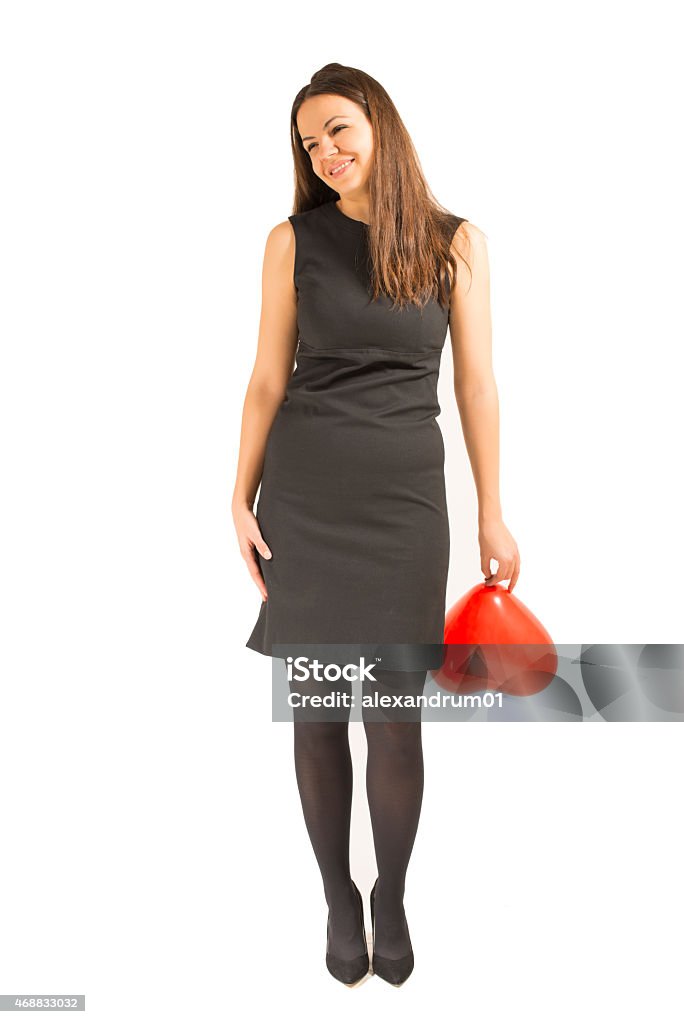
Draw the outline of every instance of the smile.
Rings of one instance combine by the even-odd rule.
[[[336,178],[342,175],[345,171],[353,162],[353,158],[351,158],[342,163],[337,165],[333,169],[329,171],[329,176]]]

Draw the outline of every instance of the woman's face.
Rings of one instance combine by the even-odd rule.
[[[358,197],[365,193],[373,156],[373,138],[371,125],[361,107],[349,99],[331,94],[325,94],[308,98],[302,103],[297,116],[297,127],[305,150],[309,155],[314,173],[341,196]]]

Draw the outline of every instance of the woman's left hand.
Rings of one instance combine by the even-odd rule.
[[[510,580],[507,592],[512,593],[518,579],[520,568],[520,556],[516,542],[501,518],[480,520],[478,536],[481,556],[481,569],[485,577],[485,584],[491,586],[506,579]],[[491,574],[490,558],[496,559],[498,568],[495,574]]]

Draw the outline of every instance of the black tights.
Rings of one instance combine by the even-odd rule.
[[[378,874],[375,898],[377,954],[398,959],[409,952],[409,935],[403,904],[406,873],[417,830],[422,802],[424,774],[420,711],[362,709],[368,748],[366,784]],[[347,721],[306,721],[295,713],[294,728],[295,771],[306,825],[323,881],[324,891],[330,914],[331,953],[348,960],[365,952],[365,939],[360,930],[357,900],[350,875],[349,843],[353,778]],[[396,694],[422,694],[427,672],[399,672],[375,670],[377,682],[364,684],[363,693]]]

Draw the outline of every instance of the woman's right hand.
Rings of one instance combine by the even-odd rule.
[[[272,555],[262,536],[256,516],[247,505],[233,506],[233,517],[241,554],[247,565],[248,570],[260,592],[264,602],[268,597],[265,582],[258,563],[255,548],[265,558],[270,559]]]

